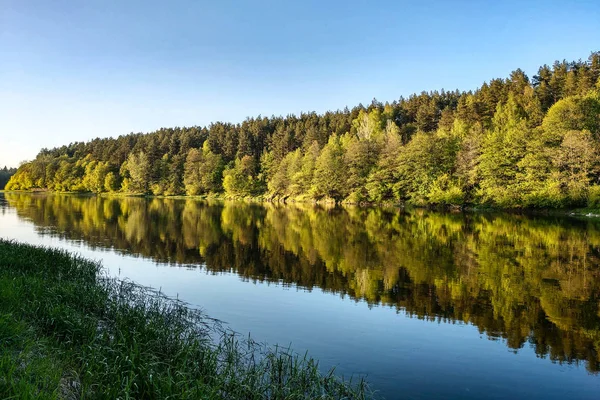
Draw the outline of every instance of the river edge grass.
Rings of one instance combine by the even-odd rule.
[[[317,361],[306,356],[296,355],[290,348],[269,347],[226,330],[220,324],[182,302],[133,283],[108,277],[99,263],[59,250],[28,245],[0,239],[0,399],[115,399],[119,398],[160,399],[372,399],[364,380],[344,381],[331,371],[321,375]]]

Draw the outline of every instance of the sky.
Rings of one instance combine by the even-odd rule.
[[[248,116],[297,114],[308,111],[321,112],[370,103],[373,98],[386,102],[426,90],[470,90],[493,78],[505,77],[519,67],[532,77],[540,66],[559,60],[587,59],[591,51],[600,51],[600,0],[560,1],[439,1],[237,0],[141,0],[0,0],[0,166],[18,166],[22,161],[34,159],[40,149],[101,137],[115,137],[132,132],[148,132],[163,127],[206,125],[214,121],[242,122]]]

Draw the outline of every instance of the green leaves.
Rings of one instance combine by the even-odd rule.
[[[130,177],[129,183],[127,187],[127,190],[134,193],[140,193],[144,194],[148,193],[150,184],[150,176],[151,168],[148,157],[144,151],[140,151],[139,153],[131,153],[127,159],[127,167]]]
[[[184,167],[185,169],[183,181],[184,182],[186,194],[191,195],[196,195],[220,192],[222,189],[222,184],[224,164],[221,156],[212,152],[207,141],[205,142],[202,151],[193,148],[189,150]]]
[[[42,150],[36,159],[21,166],[7,185],[8,190],[41,190],[100,193],[118,191],[135,194],[174,195],[205,195],[224,192],[228,197],[267,196],[271,199],[328,200],[352,202],[402,201],[420,205],[447,204],[446,194],[452,192],[452,202],[479,203],[505,207],[562,206],[578,205],[586,200],[588,185],[600,182],[600,165],[592,159],[579,189],[567,183],[563,169],[556,164],[566,132],[587,130],[591,135],[589,146],[596,148],[600,138],[600,51],[591,54],[587,61],[561,62],[542,66],[531,80],[521,69],[514,70],[507,79],[492,79],[473,92],[439,91],[423,92],[385,104],[374,100],[367,106],[359,105],[351,109],[294,115],[248,118],[239,124],[216,122],[206,127],[164,128],[146,135],[134,134]],[[0,189],[6,180],[7,172],[0,171]]]
[[[236,159],[234,165],[225,170],[223,174],[223,185],[226,195],[236,197],[241,197],[257,195],[261,189],[261,183],[257,175],[257,167],[254,159],[250,156],[245,156],[240,159]]]
[[[312,183],[311,192],[312,196],[317,199],[326,198],[332,199],[336,201],[342,200],[347,194],[346,180],[347,172],[344,160],[344,151],[340,139],[337,135],[332,135],[316,160],[314,176]]]

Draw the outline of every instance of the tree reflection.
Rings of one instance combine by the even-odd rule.
[[[475,325],[492,339],[502,338],[512,350],[531,344],[538,355],[559,362],[585,362],[589,371],[600,371],[600,225],[599,221],[501,214],[467,214],[439,213],[421,210],[410,212],[380,208],[367,209],[293,205],[206,202],[135,198],[115,198],[5,193],[6,202],[23,218],[30,220],[44,232],[68,239],[85,240],[93,247],[110,248],[149,258],[162,263],[196,265],[213,272],[232,271],[248,280],[281,282],[309,289],[316,287],[375,305],[379,304],[393,307],[412,316],[433,321],[461,321]]]

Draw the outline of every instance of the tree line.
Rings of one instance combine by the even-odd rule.
[[[161,195],[200,195],[223,194],[229,197],[263,196],[275,200],[327,200],[339,202],[399,202],[418,205],[447,205],[484,204],[503,207],[535,207],[600,206],[600,52],[593,52],[587,59],[573,62],[557,61],[551,66],[543,65],[531,79],[519,68],[504,79],[493,79],[474,91],[440,91],[424,92],[384,104],[374,99],[368,107],[361,104],[351,109],[295,115],[249,118],[238,124],[215,122],[206,127],[163,128],[148,134],[139,133],[70,144],[59,148],[41,150],[35,160],[23,164],[7,185],[8,190],[42,189],[63,192],[115,192]]]
[[[3,190],[10,179],[12,175],[13,175],[17,172],[17,168],[8,168],[6,165],[4,168],[0,169],[0,190]]]

